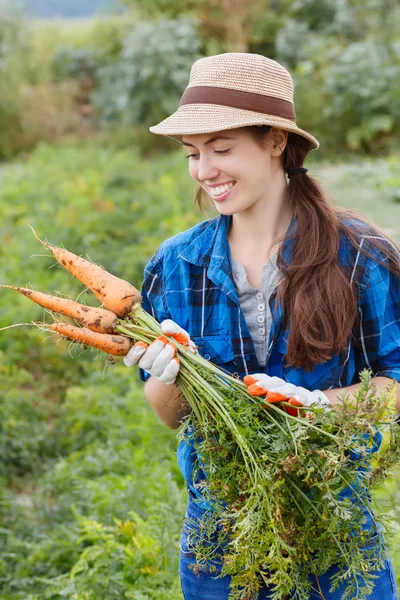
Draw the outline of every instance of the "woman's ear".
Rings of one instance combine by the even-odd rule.
[[[288,137],[288,132],[277,128],[276,127],[272,127],[269,133],[272,144],[271,145],[271,152],[272,156],[280,156],[283,152],[286,146]]]

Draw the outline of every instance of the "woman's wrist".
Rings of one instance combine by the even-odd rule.
[[[359,383],[347,387],[325,390],[324,393],[328,398],[332,405],[338,404],[340,401],[338,396],[343,394],[343,393],[351,395],[359,389],[361,384]],[[376,386],[378,395],[382,391],[386,391],[388,387],[392,386],[394,380],[387,377],[379,376],[377,377],[372,377],[371,382]],[[400,384],[396,383],[397,410],[400,414]]]

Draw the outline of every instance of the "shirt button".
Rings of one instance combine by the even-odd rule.
[[[258,306],[258,310],[260,311],[264,311],[265,307],[265,305],[263,304],[259,304]]]
[[[265,319],[264,316],[260,315],[257,319],[259,323],[263,323]]]
[[[206,360],[210,360],[211,359],[211,355],[209,354],[205,354],[204,357]]]
[[[259,292],[259,294],[258,292],[256,296],[257,298],[258,299],[263,299],[263,294]]]
[[[248,354],[247,353],[244,357],[247,363],[248,362],[251,360],[251,356]]]
[[[258,331],[258,332],[260,335],[264,335],[265,334],[265,330],[264,328],[260,328]]]

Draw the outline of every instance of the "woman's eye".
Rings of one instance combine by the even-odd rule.
[[[231,149],[228,149],[224,150],[214,150],[215,153],[219,155],[223,155],[227,154],[230,150]],[[185,157],[187,158],[198,158],[198,154],[190,154]]]

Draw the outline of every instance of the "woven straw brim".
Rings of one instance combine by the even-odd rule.
[[[170,137],[181,143],[183,135],[190,135],[203,134],[255,125],[271,125],[299,135],[310,141],[314,150],[320,146],[318,140],[307,132],[301,129],[291,120],[267,114],[213,104],[189,104],[182,106],[173,114],[158,124],[149,128],[152,133]]]

